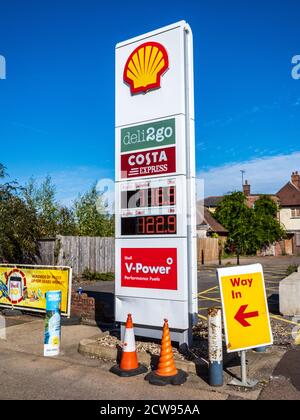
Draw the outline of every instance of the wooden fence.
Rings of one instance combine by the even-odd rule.
[[[55,256],[55,249],[56,241],[57,240],[49,238],[51,239],[42,239],[38,241],[39,249],[39,253],[36,259],[37,264],[44,265],[49,265],[51,266],[56,265]]]
[[[198,267],[205,264],[209,263],[213,261],[217,261],[219,257],[219,251],[220,247],[218,238],[198,238],[197,241],[197,253]]]
[[[105,273],[115,271],[115,242],[114,238],[91,237],[58,236],[54,239],[45,239],[39,241],[39,255],[37,259],[37,264],[47,265],[72,266],[74,275],[80,275],[87,268],[91,271]],[[198,238],[197,243],[197,253],[198,267],[204,264],[210,263],[218,260],[219,252],[219,240],[216,238]]]
[[[39,240],[39,250],[38,263],[47,265],[70,266],[73,268],[73,275],[80,275],[87,267],[90,271],[103,273],[114,272],[115,262],[115,251],[114,238],[90,237],[58,236],[55,239]]]

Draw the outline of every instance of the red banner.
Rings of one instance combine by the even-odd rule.
[[[121,251],[121,287],[144,288],[171,290],[177,290],[177,248],[123,248]]]
[[[162,175],[176,172],[176,147],[170,147],[168,148],[155,149],[150,151],[141,151],[136,153],[132,153],[126,154],[121,155],[121,166],[122,178],[147,177],[149,176]]]

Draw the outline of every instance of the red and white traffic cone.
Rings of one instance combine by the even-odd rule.
[[[139,375],[147,372],[147,368],[144,366],[138,363],[135,340],[133,324],[132,319],[132,315],[128,314],[125,328],[125,332],[124,343],[122,343],[122,348],[123,348],[120,365],[115,365],[110,371],[122,377],[127,377]]]

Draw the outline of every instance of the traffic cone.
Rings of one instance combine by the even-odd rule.
[[[132,315],[128,313],[125,329],[125,333],[124,342],[122,345],[123,348],[120,365],[114,366],[110,371],[122,377],[129,377],[139,375],[147,372],[147,368],[144,366],[139,364],[138,362],[136,350],[134,331],[132,319]]]
[[[169,384],[176,385],[181,385],[185,382],[187,378],[187,374],[183,371],[176,368],[174,361],[173,351],[172,349],[170,333],[168,324],[168,320],[165,319],[164,322],[162,340],[160,356],[158,366],[156,371],[149,373],[145,379],[149,381],[150,384],[162,386]]]

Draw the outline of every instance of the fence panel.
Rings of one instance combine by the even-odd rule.
[[[93,272],[99,272],[106,273],[115,271],[115,242],[114,238],[91,237],[57,236],[56,240],[54,239],[48,239],[39,241],[40,256],[36,259],[39,264],[52,265],[64,265],[72,267],[74,275],[80,275],[87,268]],[[219,248],[219,242],[217,238],[198,238],[197,242],[198,266],[218,260]]]
[[[87,268],[93,272],[100,272],[105,273],[110,272],[114,272],[114,268],[115,242],[114,238],[88,237],[62,236],[57,236],[56,241],[55,239],[43,240],[39,241],[39,252],[38,263],[47,265],[70,266],[73,268],[73,275],[80,275]],[[54,254],[56,249],[57,255]]]
[[[219,239],[217,238],[198,238],[197,240],[198,266],[201,265],[217,260],[218,260],[219,254]]]
[[[55,265],[55,246],[56,242],[55,239],[44,239],[46,240],[42,240],[38,241],[39,253],[39,254],[36,258],[36,260],[37,264],[44,265]]]

